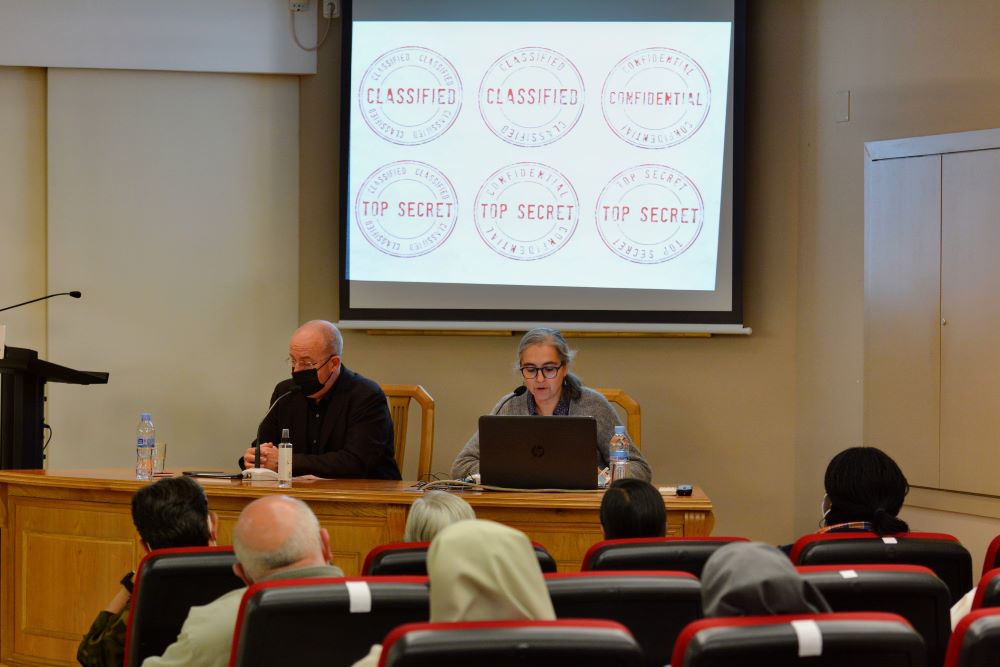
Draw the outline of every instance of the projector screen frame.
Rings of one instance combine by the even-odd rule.
[[[341,69],[339,272],[339,319],[344,328],[365,329],[440,330],[493,329],[526,330],[533,323],[561,323],[562,329],[578,331],[710,332],[747,334],[751,331],[743,325],[743,244],[745,176],[746,55],[747,12],[745,0],[733,0],[732,201],[730,310],[610,310],[572,309],[365,308],[352,307],[348,269],[348,227],[350,223],[349,161],[351,118],[351,67],[353,12],[353,0],[345,0],[342,11],[343,29]]]

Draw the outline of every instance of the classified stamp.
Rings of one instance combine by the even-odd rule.
[[[442,245],[452,233],[458,220],[458,204],[455,190],[448,178],[438,169],[426,163],[415,161],[398,161],[380,167],[365,179],[356,196],[354,208],[356,224],[368,242],[379,251],[391,256],[407,258],[428,254]]]
[[[623,140],[637,147],[649,149],[663,149],[682,143],[696,134],[707,118],[711,104],[711,85],[708,77],[697,61],[682,52],[668,48],[657,47],[639,50],[623,58],[608,74],[602,90],[602,109],[606,122],[614,133]]]
[[[642,164],[625,170],[615,176],[602,190],[596,204],[595,217],[600,236],[610,250],[623,259],[640,264],[653,264],[675,259],[688,250],[696,241],[703,227],[704,209],[703,199],[695,183],[676,169],[660,164]]]
[[[504,54],[488,68],[481,82],[478,97],[481,116],[489,129],[503,141],[519,147],[532,147],[548,145],[567,135],[577,123],[583,111],[585,95],[583,79],[576,67],[567,57],[556,51],[541,47],[523,47]]]
[[[379,56],[368,68],[361,80],[358,93],[360,110],[365,121],[374,133],[386,141],[402,145],[418,145],[432,141],[446,132],[457,119],[462,103],[462,84],[456,68],[442,55],[430,49],[418,46],[407,46],[392,50]]]
[[[504,257],[515,260],[538,260],[554,255],[567,244],[578,226],[579,216],[579,199],[572,183],[558,170],[538,162],[522,162],[506,166],[489,176],[478,192],[474,206],[474,219],[479,234],[485,244]]]

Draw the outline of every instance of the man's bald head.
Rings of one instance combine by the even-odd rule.
[[[325,564],[330,560],[329,537],[308,506],[300,500],[282,495],[276,495],[255,500],[244,508],[234,528],[233,543],[239,569],[236,573],[251,583],[267,576],[282,571]]]
[[[292,340],[293,347],[314,349],[325,356],[341,356],[343,351],[343,339],[341,333],[333,323],[323,320],[313,320],[303,324],[293,333]]]

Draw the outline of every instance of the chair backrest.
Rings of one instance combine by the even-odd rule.
[[[394,628],[402,624],[429,620],[429,591],[426,577],[389,577],[367,578],[316,578],[275,580],[254,584],[244,594],[233,638],[230,666],[320,665],[348,667],[366,655],[373,644],[378,644]]]
[[[155,550],[147,554],[140,563],[137,573],[131,603],[125,650],[125,666],[136,667],[147,657],[162,654],[167,647],[175,641],[191,607],[208,604],[225,593],[246,585],[233,572],[232,567],[236,560],[232,547],[192,547]]]
[[[637,449],[641,449],[641,415],[639,403],[622,390],[615,388],[596,388],[595,390],[603,395],[609,402],[619,406],[625,414],[627,431],[633,443]]]
[[[406,385],[384,384],[380,386],[386,395],[394,431],[394,451],[397,464],[402,472],[405,455],[409,408],[412,399],[419,404],[421,411],[420,449],[417,470],[418,479],[425,480],[430,477],[432,461],[435,411],[434,400],[421,385]]]
[[[982,575],[984,575],[992,569],[1000,568],[1000,534],[989,543],[989,545],[984,560],[982,571]]]
[[[595,618],[616,621],[628,628],[642,649],[646,667],[661,667],[670,661],[676,638],[686,625],[702,617],[700,581],[694,575],[684,572],[652,571],[625,571],[621,572],[586,572],[547,574],[545,579],[557,618]]]
[[[716,550],[729,543],[747,541],[744,537],[658,537],[654,538],[631,538],[599,541],[586,551],[581,570],[667,570],[688,572],[700,577],[705,562]]]
[[[437,667],[461,664],[486,665],[516,665],[520,667],[552,667],[556,665],[572,665],[576,667],[639,667],[642,663],[642,651],[624,626],[610,621],[583,619],[549,621],[507,621],[485,622],[425,623],[405,625],[395,629],[384,639],[380,667]]]
[[[938,665],[942,663],[951,633],[950,614],[950,594],[946,585],[929,569],[923,566],[905,565],[868,564],[851,566],[831,565],[798,567],[799,573],[819,589],[834,612],[866,611],[895,613],[905,618],[921,636],[926,644],[929,664]]]
[[[972,611],[960,620],[952,633],[944,663],[944,667],[994,667],[1000,663],[1000,609],[992,608]]]
[[[426,576],[427,572],[427,553],[431,542],[399,542],[380,545],[372,549],[366,556],[362,570],[363,576],[408,575]],[[541,544],[532,541],[533,547],[543,573],[557,572],[557,566],[554,558]]]
[[[862,612],[858,613],[841,613],[714,618],[695,621],[683,630],[675,646],[671,666],[676,667],[717,667],[733,665],[768,665],[772,667],[803,665],[818,667],[850,665],[888,667],[920,667],[927,664],[923,640],[903,618],[893,614]]]
[[[977,586],[971,609],[1000,607],[1000,568],[995,568],[985,573],[981,578]]]
[[[839,533],[812,534],[801,537],[794,543],[790,556],[793,562],[798,565],[885,563],[921,565],[932,569],[949,588],[952,605],[972,588],[972,567],[971,556],[955,537],[947,534],[911,532],[882,537],[870,532],[843,532]]]

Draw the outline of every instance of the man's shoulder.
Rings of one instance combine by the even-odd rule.
[[[384,393],[379,383],[343,365],[342,370],[341,379],[346,380],[344,387],[346,391],[350,391],[357,394],[378,396],[384,398]]]

